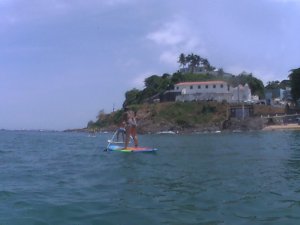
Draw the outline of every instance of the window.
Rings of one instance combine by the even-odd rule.
[[[205,89],[208,89],[208,85],[204,86],[207,88]]]
[[[223,84],[221,84],[220,87],[223,88]]]
[[[198,85],[198,89],[201,89],[201,85]]]
[[[191,84],[190,89],[193,89],[193,86]]]
[[[214,83],[213,88],[216,88],[216,85]]]
[[[179,87],[177,85],[176,89],[179,90]]]

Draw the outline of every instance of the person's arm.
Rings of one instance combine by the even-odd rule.
[[[122,116],[122,123],[126,124],[128,120],[128,116],[126,112],[124,112]]]

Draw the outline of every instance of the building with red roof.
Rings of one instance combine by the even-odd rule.
[[[176,96],[176,101],[201,101],[206,100],[219,101],[219,102],[223,101],[232,102],[247,101],[251,101],[251,90],[247,84],[243,86],[239,85],[240,86],[234,88],[229,85],[226,81],[214,80],[216,81],[206,81],[188,82],[184,82],[178,83],[174,85],[174,92],[181,93]]]

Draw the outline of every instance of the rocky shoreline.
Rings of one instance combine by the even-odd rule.
[[[261,118],[248,118],[244,120],[233,119],[225,121],[221,124],[204,124],[202,125],[198,124],[197,126],[186,128],[179,127],[171,124],[158,124],[141,121],[138,127],[138,133],[141,134],[181,134],[204,133],[234,132],[255,131],[265,131],[288,130],[300,130],[300,125],[296,123],[288,124],[267,125]],[[101,129],[96,131],[87,128],[71,129],[66,130],[63,132],[79,132],[94,133],[113,132],[117,130],[117,126],[113,125]]]
[[[248,118],[244,120],[232,119],[228,120],[218,123],[196,124],[194,126],[186,127],[181,127],[175,124],[165,122],[155,123],[153,121],[145,120],[139,121],[138,128],[138,133],[142,134],[165,133],[174,134],[205,133],[225,132],[248,131],[257,130],[261,130],[265,127],[261,118]],[[118,127],[114,125],[104,127],[99,130],[94,130],[86,128],[76,129],[70,129],[64,131],[66,132],[86,132],[90,133],[103,132],[114,132]]]
[[[288,129],[298,129],[297,124],[292,126],[286,125],[280,125],[284,122],[281,116],[277,117],[277,115],[283,115],[285,111],[281,108],[275,108],[268,106],[254,105],[253,108],[252,116],[241,119],[230,117],[230,105],[221,103],[211,102],[201,102],[177,103],[169,103],[149,104],[137,105],[135,109],[137,113],[138,125],[137,130],[139,134],[160,133],[182,133],[204,133],[227,132],[254,131],[265,130]],[[87,128],[66,130],[66,132],[87,132],[91,133],[102,132],[112,132],[116,131],[118,122],[120,120],[122,111],[117,111],[107,114],[102,114],[96,122],[89,123]]]

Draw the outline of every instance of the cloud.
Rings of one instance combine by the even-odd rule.
[[[299,9],[300,5],[300,0],[268,0],[271,4],[276,3],[278,3],[278,5],[283,6],[289,6],[289,5],[296,8],[297,9]]]
[[[277,2],[290,3],[288,2],[300,3],[300,0],[270,0],[272,1]]]
[[[192,30],[193,24],[189,21],[182,17],[177,17],[171,22],[167,22],[165,23],[160,27],[156,30],[152,32],[147,35],[147,38],[157,44],[160,45],[171,47],[178,47],[186,49],[191,49],[196,48],[199,44],[199,38]]]
[[[145,87],[145,82],[144,84],[145,79],[149,77],[150,76],[159,74],[159,73],[151,71],[145,71],[147,72],[142,72],[138,75],[135,76],[132,80],[132,81],[131,85],[135,88],[140,89],[144,89]]]
[[[122,67],[129,68],[136,67],[140,65],[140,61],[138,59],[132,58],[127,59],[121,58],[123,59],[119,59],[118,64],[118,65]]]
[[[129,84],[135,88],[139,89],[143,89],[145,87],[144,82],[145,78],[149,76],[149,75],[148,71],[147,73],[145,73],[138,75],[134,78],[133,77],[132,82],[133,83]]]
[[[171,21],[173,22],[168,21],[159,27],[154,31],[150,32],[147,36],[147,39],[151,41],[159,47],[160,54],[159,57],[160,61],[169,65],[175,66],[177,65],[178,57],[180,53],[186,53],[195,52],[203,54],[207,53],[203,46],[199,35],[193,30],[193,26],[192,22],[182,17],[177,17]]]
[[[165,63],[173,65],[177,64],[179,54],[178,56],[178,52],[166,51],[164,52],[160,55],[160,60],[161,62],[165,62]]]
[[[103,0],[101,1],[107,5],[114,6],[120,4],[132,3],[134,0]]]
[[[185,40],[184,35],[185,37],[185,33],[184,28],[181,23],[177,22],[172,22],[174,23],[167,23],[163,25],[164,26],[158,29],[158,30],[151,33],[147,36],[148,38],[149,39],[153,41],[157,44],[162,45],[177,45],[181,43]]]
[[[252,73],[252,75],[263,81],[264,85],[265,84],[270,81],[281,80],[287,79],[287,76],[286,76],[282,74],[278,74],[278,71],[267,66],[262,66],[248,65],[247,67],[246,63],[242,64],[242,63],[238,64],[231,64],[231,65],[224,68],[225,71],[233,74],[234,75],[238,75],[242,73],[242,72],[251,73]]]
[[[219,1],[203,0],[199,1],[189,0],[185,1],[101,0],[29,0],[0,0],[0,64],[1,68],[0,75],[3,81],[0,85],[1,96],[9,96],[6,103],[1,103],[2,108],[9,108],[17,112],[25,106],[30,109],[43,102],[57,111],[61,108],[71,114],[78,105],[84,106],[86,116],[90,118],[90,113],[106,106],[108,111],[112,102],[121,104],[125,91],[134,88],[144,89],[144,79],[154,74],[173,73],[178,69],[178,58],[180,53],[197,54],[208,59],[213,66],[222,68],[227,72],[238,74],[244,71],[251,73],[264,81],[286,79],[289,70],[299,67],[299,41],[295,38],[299,36],[299,12],[300,0],[249,0],[239,1],[233,0]],[[22,120],[3,115],[3,118],[18,127],[22,126]],[[37,119],[42,114],[32,111],[32,127]],[[54,112],[46,108],[45,115],[52,117]],[[11,107],[12,97],[20,93],[15,99],[16,103]],[[33,87],[41,87],[40,89],[34,88],[36,93],[29,92]],[[58,118],[61,124],[65,123],[64,118]],[[73,124],[78,124],[78,119],[74,117]],[[107,95],[113,86],[114,90],[108,97]],[[24,96],[24,101],[20,100],[19,96]],[[60,102],[54,101],[61,98]],[[86,120],[82,115],[81,120]]]
[[[39,22],[46,19],[49,20],[57,18],[59,16],[72,16],[76,15],[80,11],[87,11],[90,13],[96,12],[98,13],[102,10],[110,9],[111,7],[115,7],[121,5],[134,3],[136,0],[76,0],[69,1],[67,0],[50,0],[46,1],[34,0],[30,0],[30,4],[28,1],[16,0],[0,0],[0,24],[10,23],[28,23],[32,21]]]

